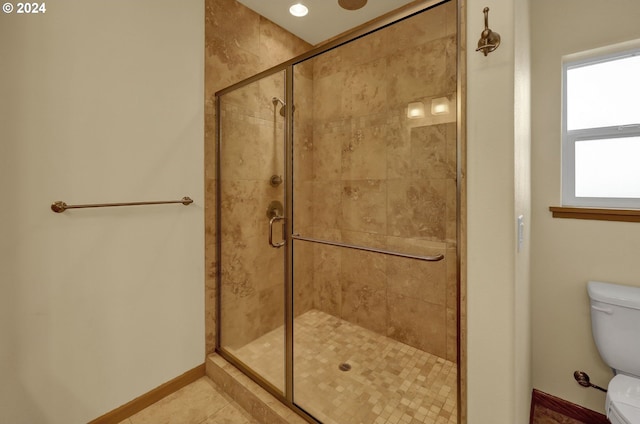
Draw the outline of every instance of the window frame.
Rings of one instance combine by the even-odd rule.
[[[562,65],[562,183],[562,205],[568,207],[577,207],[640,209],[640,198],[588,197],[575,197],[575,147],[577,142],[596,139],[601,140],[609,139],[613,140],[626,137],[640,137],[640,121],[636,124],[571,130],[566,129],[568,116],[567,80],[568,70],[629,57],[640,55],[640,46],[635,46],[624,50],[605,53],[600,52],[590,54],[579,59],[564,58]]]

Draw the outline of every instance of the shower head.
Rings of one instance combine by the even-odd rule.
[[[277,97],[273,97],[272,100],[272,102],[275,108],[278,104],[278,103],[282,104],[282,106],[279,111],[279,114],[284,117],[286,112],[285,108],[286,104],[282,99]]]

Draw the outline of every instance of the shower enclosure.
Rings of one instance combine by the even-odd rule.
[[[455,2],[432,2],[429,8],[348,41],[338,41],[216,93],[217,139],[218,312],[217,351],[312,423],[457,423],[458,260],[457,17]]]

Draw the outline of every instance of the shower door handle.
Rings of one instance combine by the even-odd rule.
[[[272,217],[269,222],[269,243],[272,247],[277,248],[283,247],[284,246],[286,241],[284,240],[280,242],[276,243],[274,243],[273,238],[273,224],[277,221],[282,221],[283,229],[282,233],[284,234],[285,231],[284,226],[285,222],[285,218],[286,217],[277,215],[273,217]]]

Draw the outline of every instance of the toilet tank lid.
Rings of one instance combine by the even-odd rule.
[[[587,286],[589,297],[593,300],[613,305],[622,306],[636,309],[640,309],[640,287],[635,287],[611,283],[594,281],[589,281]]]

